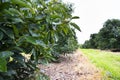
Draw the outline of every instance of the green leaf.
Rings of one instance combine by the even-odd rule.
[[[4,32],[6,35],[12,39],[14,39],[14,34],[12,30],[13,29],[7,28],[2,28],[1,26],[0,30]]]
[[[74,17],[71,18],[73,19],[79,19],[79,17],[78,16],[74,16]]]
[[[29,8],[32,13],[35,14],[35,9],[32,8],[31,4],[27,1],[23,0],[25,1],[21,0],[11,0],[12,3],[16,5],[17,4],[22,7],[24,7]]]
[[[43,47],[46,47],[46,44],[41,40],[36,40],[36,43]]]
[[[6,67],[7,62],[6,62],[5,58],[1,58],[0,56],[0,72],[6,72],[7,70],[7,65]]]
[[[25,36],[26,41],[32,44],[37,45],[36,40],[34,37],[29,36]]]
[[[80,31],[81,31],[78,25],[74,23],[71,22],[70,25],[74,27],[76,29]]]
[[[14,16],[14,14],[9,10],[5,9],[4,12],[6,14],[10,14],[8,15]]]
[[[39,15],[35,17],[35,20],[41,20],[46,16],[43,15]]]
[[[43,47],[46,47],[45,43],[43,41],[39,40],[38,41],[35,37],[27,36],[25,38],[27,42],[28,42],[34,45],[39,45]]]
[[[40,35],[40,34],[35,32],[31,29],[29,29],[30,34],[34,37],[39,37]]]
[[[24,7],[28,5],[23,1],[21,0],[12,0],[10,1],[14,4],[19,4],[17,5]]]
[[[4,51],[0,52],[0,58],[5,58],[5,59],[13,55],[14,53],[10,51]]]
[[[68,32],[68,28],[64,27],[62,27],[62,29],[65,34],[66,35],[67,35],[69,31]]]
[[[45,1],[44,0],[40,0],[40,3],[44,6],[42,7],[46,7]]]
[[[25,40],[24,36],[23,36],[19,37],[19,38],[16,43],[17,47],[18,46],[22,45]]]
[[[38,59],[37,53],[36,52],[34,48],[31,50],[32,55],[31,58],[37,62],[34,63],[37,63]]]
[[[0,31],[0,39],[1,41],[4,35],[2,31]]]
[[[9,8],[9,11],[14,14],[19,14],[17,15],[23,16],[21,12],[20,13],[17,9],[11,8]]]
[[[14,21],[12,22],[19,23],[19,22],[23,23],[23,20],[19,18],[13,18],[12,20]]]
[[[20,36],[19,35],[19,32],[16,26],[15,25],[11,26],[13,27],[13,31],[14,31],[16,37]]]
[[[13,48],[19,51],[23,52],[25,51],[21,48],[16,46]]]
[[[5,9],[4,12],[6,14],[8,14],[12,16],[19,15],[21,17],[23,17],[22,13],[18,11],[19,10],[12,8],[8,8],[10,9]]]
[[[61,18],[60,15],[54,14],[50,16],[52,17],[50,18],[56,19],[57,18]]]

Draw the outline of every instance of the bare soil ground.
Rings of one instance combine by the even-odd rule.
[[[73,54],[68,54],[67,56],[63,56],[59,59],[61,59],[61,62],[59,63],[51,63],[48,65],[39,65],[40,69],[47,75],[49,76],[51,80],[102,80],[101,72],[92,64],[90,62],[87,58],[88,57],[84,56],[80,50],[78,50]]]

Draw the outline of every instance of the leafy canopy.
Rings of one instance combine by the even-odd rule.
[[[120,48],[120,41],[119,43],[120,39],[120,20],[116,19],[110,19],[112,20],[107,20],[104,24],[102,29],[96,34],[91,34],[92,37],[91,37],[89,41],[85,42],[85,44],[83,44],[83,47],[90,48],[107,49],[114,50],[119,50]],[[89,46],[88,44],[89,42]]]
[[[75,16],[74,17],[70,14],[72,14],[72,5],[67,5],[58,0],[1,0],[0,3],[0,80],[12,80],[16,79],[19,80],[24,79],[32,74],[33,74],[37,67],[36,66],[39,62],[42,63],[48,62],[55,59],[54,58],[53,49],[52,45],[53,46],[60,43],[58,41],[60,40],[61,34],[63,39],[69,34],[71,34],[70,35],[72,39],[76,40],[76,38],[72,38],[73,37],[75,36],[74,29],[76,29],[80,31],[80,29],[75,23],[71,22],[72,19],[76,19],[79,17]],[[62,47],[64,46],[60,46],[58,47]],[[69,39],[64,39],[66,40],[68,40]],[[28,57],[25,56],[30,56]]]

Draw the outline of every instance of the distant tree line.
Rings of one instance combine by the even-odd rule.
[[[120,20],[116,19],[112,19],[110,20],[111,19],[108,20],[104,23],[103,28],[101,28],[99,32],[94,34],[91,34],[90,39],[85,41],[85,42],[82,46],[82,48],[90,48],[99,49],[106,50],[104,49],[115,50],[120,50]]]

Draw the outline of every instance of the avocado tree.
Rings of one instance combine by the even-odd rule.
[[[120,41],[119,43],[120,39],[120,20],[116,19],[110,19],[112,20],[108,20],[104,23],[103,28],[101,28],[99,32],[96,34],[94,34],[94,37],[92,33],[91,36],[91,37],[89,41],[86,42],[90,44],[92,45],[90,45],[85,44],[87,43],[83,44],[83,48],[85,45],[88,47],[89,46],[89,48],[93,48],[104,49],[119,50],[120,48]]]
[[[71,22],[72,19],[75,19],[79,17],[74,17],[70,14],[72,14],[72,10],[71,5],[67,5],[58,0],[0,0],[0,80],[20,80],[25,79],[29,76],[34,73],[34,72],[37,68],[37,66],[39,59],[41,63],[46,62],[53,60],[54,60],[53,47],[51,47],[58,43],[57,40],[59,40],[60,35],[58,34],[62,34],[63,38],[65,38],[67,34],[72,33],[75,31],[72,29],[76,29],[80,30],[78,26],[74,23]],[[75,36],[75,34],[71,35],[71,36]]]
[[[120,47],[120,42],[119,44],[120,37],[119,33],[120,35],[120,20],[116,19],[111,19],[113,20],[108,20],[104,23],[103,27],[98,34],[99,34],[99,40],[100,38],[99,42],[100,40],[99,45],[99,47],[102,48],[103,47],[105,49],[119,49]],[[100,44],[101,43],[103,44]]]
[[[77,49],[78,48],[78,44],[76,35],[74,29],[72,29],[72,33],[70,30],[68,35],[67,33],[64,37],[62,34],[59,34],[58,40],[54,46],[53,47],[53,53],[57,55],[54,56],[59,57],[59,54],[66,54],[71,53]]]
[[[85,41],[85,42],[82,46],[82,48],[92,48],[96,49],[97,47],[97,34],[91,34],[90,37],[90,39]]]

